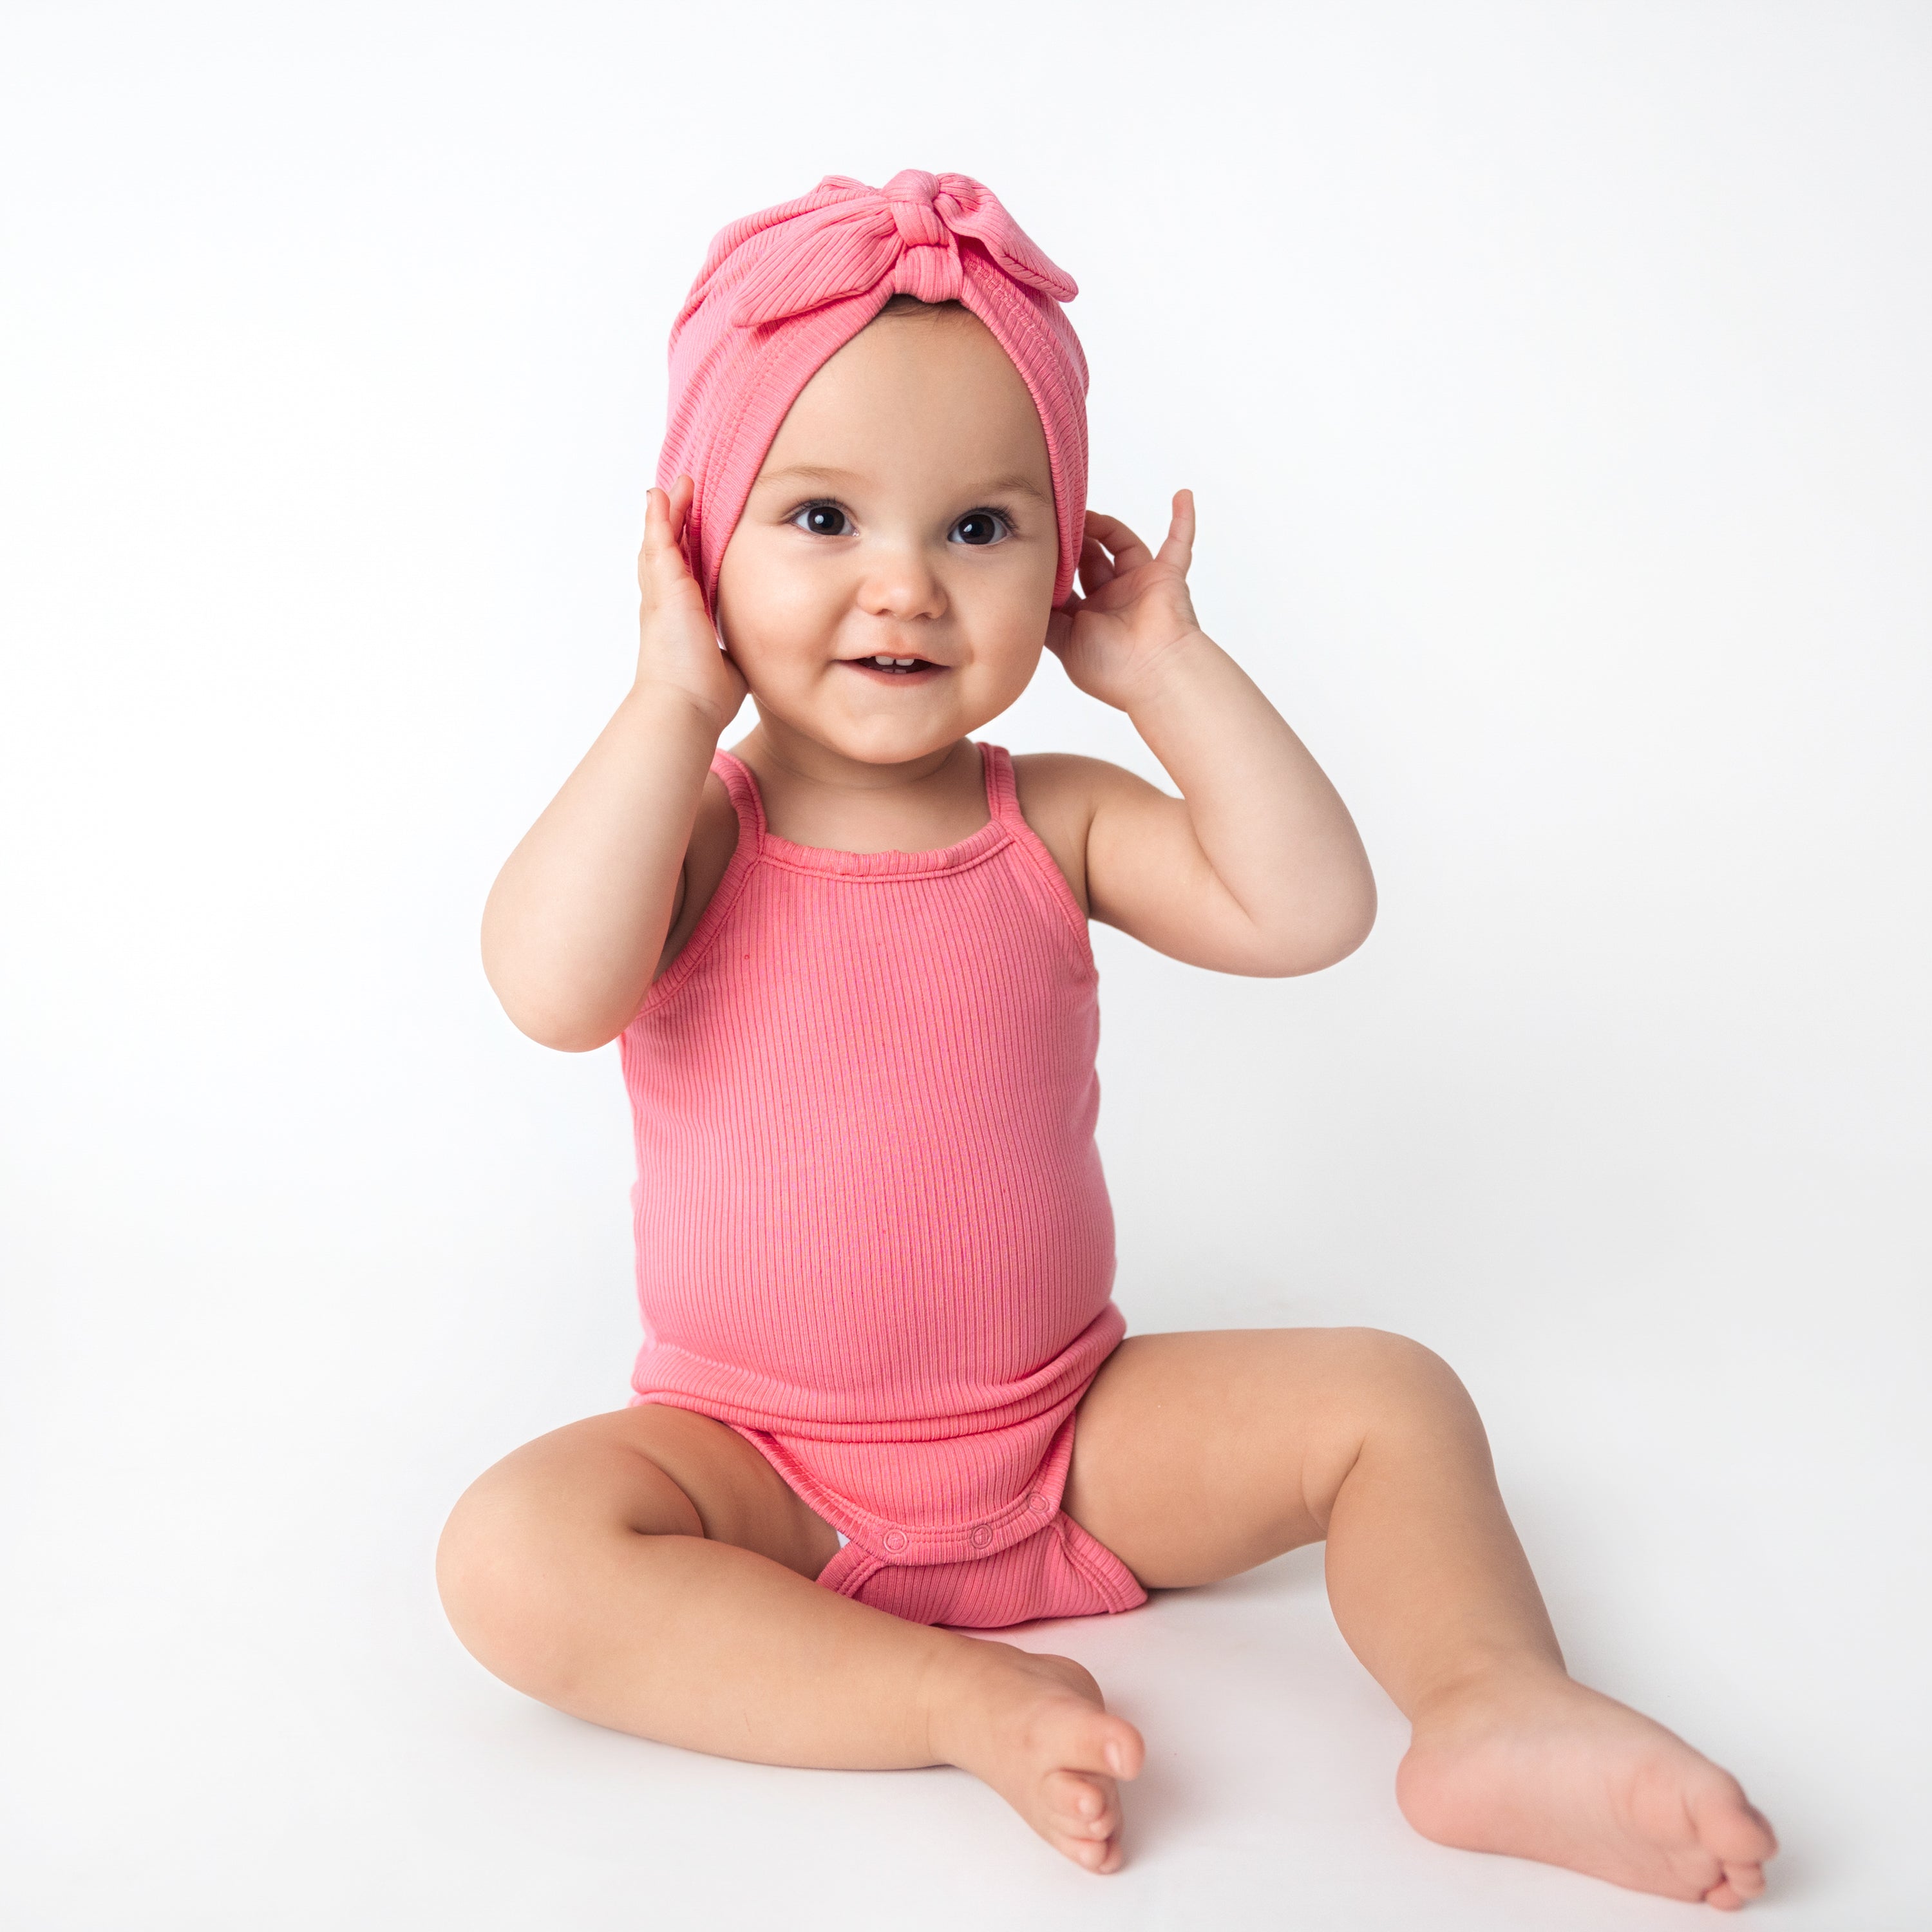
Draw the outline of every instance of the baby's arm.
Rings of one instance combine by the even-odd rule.
[[[682,478],[670,494],[650,491],[638,574],[642,598],[639,664],[634,684],[590,751],[503,866],[486,903],[482,938],[485,974],[512,1022],[536,1040],[563,1050],[585,1051],[603,1045],[624,1030],[642,1003],[683,896],[683,866],[702,788],[718,740],[746,695],[742,678],[724,653],[677,544],[692,491]]]
[[[1070,620],[1057,622],[1050,640],[1078,687],[1125,711],[1184,795],[1178,800],[1118,766],[1082,759],[1088,806],[1085,873],[1091,914],[1168,955],[1204,968],[1250,975],[1298,975],[1333,964],[1360,945],[1373,922],[1376,896],[1368,860],[1346,806],[1300,740],[1246,674],[1198,627],[1185,584],[1195,523],[1191,493],[1177,494],[1171,531],[1156,556],[1115,519],[1090,514],[1080,574],[1084,598]]]

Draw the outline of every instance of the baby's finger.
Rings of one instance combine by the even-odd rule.
[[[1101,543],[1090,534],[1083,542],[1078,566],[1078,578],[1082,591],[1087,596],[1091,596],[1115,576],[1115,569]]]
[[[688,514],[694,498],[694,482],[687,475],[680,475],[674,479],[667,502],[670,537],[674,542],[681,542]]]
[[[1088,538],[1100,542],[1112,554],[1114,571],[1122,573],[1152,561],[1151,552],[1128,526],[1116,518],[1090,511],[1085,520]]]
[[[646,491],[644,530],[638,560],[637,574],[640,589],[645,586],[646,574],[652,568],[666,541],[667,517],[665,492],[653,487]]]
[[[661,589],[688,578],[690,573],[680,540],[694,491],[689,478],[679,477],[668,492],[656,488],[647,491],[645,531],[639,564],[640,584],[646,572],[658,579]]]
[[[1196,518],[1191,490],[1184,489],[1174,494],[1169,531],[1158,553],[1159,560],[1178,569],[1184,576],[1191,563],[1192,544],[1196,530]]]
[[[669,491],[655,486],[646,491],[644,550],[646,557],[654,557],[666,547],[677,544],[694,493],[689,478],[681,476],[676,479]]]

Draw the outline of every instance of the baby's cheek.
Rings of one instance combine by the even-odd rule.
[[[1036,601],[1014,599],[987,616],[990,619],[980,628],[974,656],[1000,684],[1018,692],[1030,681],[1042,657],[1051,610],[1045,595]]]
[[[755,688],[761,678],[776,686],[822,663],[835,651],[840,604],[828,587],[781,568],[766,567],[754,553],[728,577],[722,573],[718,606],[720,626],[732,652]]]

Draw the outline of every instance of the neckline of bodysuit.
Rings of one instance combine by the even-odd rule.
[[[1000,814],[994,783],[998,748],[979,742],[983,785],[988,814],[988,822],[964,839],[944,848],[911,853],[897,849],[863,854],[802,844],[780,836],[770,830],[757,777],[746,761],[721,747],[718,754],[740,772],[751,804],[758,840],[758,856],[790,868],[840,877],[904,877],[952,871],[976,863],[1007,841],[1010,835]]]

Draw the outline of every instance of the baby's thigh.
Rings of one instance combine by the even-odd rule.
[[[1379,1330],[1352,1328],[1204,1331],[1130,1336],[1107,1360],[1080,1406],[1064,1507],[1071,1516],[1117,1554],[1146,1587],[1200,1584],[1232,1575],[1324,1535],[1328,1508],[1371,1431],[1402,1426],[1442,1402],[1466,1399],[1445,1366],[1420,1346]]]
[[[808,1576],[814,1576],[838,1548],[836,1534],[789,1489],[766,1459],[737,1432],[708,1417],[667,1406],[643,1404],[572,1423],[522,1446],[484,1472],[460,1498],[444,1530],[436,1559],[439,1582],[454,1617],[459,1599],[501,1586],[507,1577],[564,1573],[610,1547],[652,1535],[699,1536],[752,1550]]]

